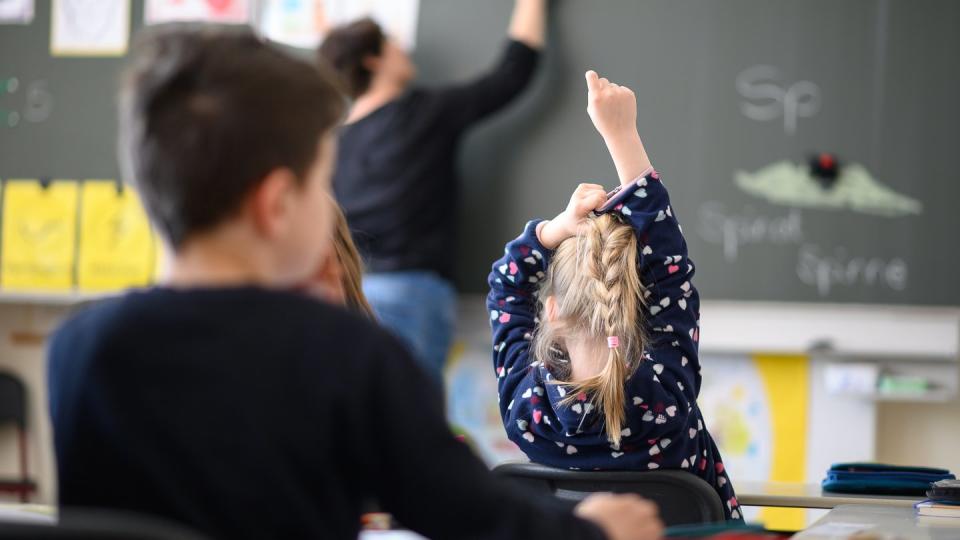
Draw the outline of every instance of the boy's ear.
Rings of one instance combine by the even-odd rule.
[[[378,56],[372,55],[368,55],[362,58],[362,63],[363,67],[372,72],[376,72],[379,68],[382,62],[382,58]]]
[[[294,192],[297,188],[297,179],[291,170],[284,168],[278,168],[271,171],[249,196],[248,207],[255,227],[258,232],[268,237],[274,237],[283,233],[290,224],[290,217]]]

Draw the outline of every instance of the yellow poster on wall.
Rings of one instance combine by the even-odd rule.
[[[799,486],[809,480],[805,477],[808,461],[808,428],[810,404],[810,361],[806,355],[759,354],[708,356],[703,357],[703,384],[698,400],[706,422],[722,454],[724,463],[736,490],[740,482],[778,483],[766,486],[767,490],[780,490],[781,486]],[[807,524],[808,513],[805,509],[747,507],[744,514],[747,520],[761,522],[769,528],[779,530],[800,530]],[[796,489],[785,487],[785,494],[795,493]]]
[[[766,390],[769,400],[774,451],[770,471],[769,481],[800,484],[805,480],[807,437],[807,412],[809,408],[809,358],[803,355],[772,355],[758,354],[753,358]],[[806,525],[805,510],[785,508],[763,508],[759,517],[767,528],[777,530],[802,530]]]
[[[66,291],[72,288],[75,257],[78,186],[76,182],[68,180],[54,180],[43,186],[36,180],[12,179],[4,184],[2,212],[2,235],[0,247],[0,287],[16,290],[55,291]]]
[[[152,281],[155,255],[153,237],[147,217],[136,192],[128,187],[121,188],[115,180],[85,180],[81,189],[79,252],[77,270],[78,285],[81,290],[92,292],[114,290],[147,285]]]

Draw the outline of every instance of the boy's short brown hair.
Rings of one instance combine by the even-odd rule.
[[[119,155],[126,179],[137,186],[150,217],[175,250],[192,234],[211,228],[238,210],[243,198],[273,170],[286,167],[302,180],[316,159],[319,139],[342,121],[347,105],[334,76],[315,65],[299,60],[262,41],[247,27],[176,25],[148,29],[139,35],[131,62],[123,74],[119,105]]]
[[[386,37],[380,26],[370,18],[365,18],[355,22],[333,29],[324,40],[319,49],[320,58],[329,63],[340,76],[350,96],[356,98],[368,89],[373,75],[363,62],[368,56],[380,56]]]

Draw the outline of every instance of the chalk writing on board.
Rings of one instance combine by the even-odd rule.
[[[10,104],[10,108],[0,106],[0,122],[11,128],[16,127],[22,118],[33,123],[40,123],[46,121],[53,111],[54,101],[52,93],[49,91],[45,80],[36,80],[29,83],[23,93],[23,97],[19,98],[21,83],[18,77],[14,77],[0,78],[0,96],[9,95],[3,102]],[[18,106],[18,100],[22,104],[22,108]]]
[[[757,214],[751,207],[746,207],[740,212],[728,212],[722,203],[711,201],[702,204],[700,208],[699,234],[706,242],[721,245],[724,259],[729,262],[736,261],[742,247],[751,244],[795,245],[804,241],[802,216],[799,210],[791,209],[784,215],[770,216]]]
[[[804,284],[814,288],[819,296],[825,297],[839,287],[859,287],[886,288],[893,291],[904,291],[908,285],[908,264],[903,258],[895,257],[888,259],[874,256],[850,254],[848,249],[841,246],[827,250],[805,237],[802,211],[793,207],[784,214],[764,215],[747,206],[739,210],[728,210],[721,202],[709,201],[701,204],[697,233],[707,243],[719,245],[726,263],[735,264],[743,251],[752,247],[758,248],[783,247],[797,250],[796,277]],[[789,279],[787,275],[777,279]]]
[[[0,104],[0,123],[9,127],[15,127],[19,123],[20,115],[19,111],[7,109]],[[11,94],[15,94],[20,85],[18,77],[2,77],[0,80],[0,96]]]
[[[808,118],[813,116],[820,110],[821,94],[819,86],[810,81],[802,80],[786,85],[781,83],[779,70],[769,65],[756,65],[739,72],[734,83],[738,92],[744,100],[740,104],[740,109],[743,115],[752,120],[760,122],[767,122],[782,118],[784,132],[790,136],[797,132],[798,118]]]
[[[789,161],[780,161],[767,166],[755,172],[735,171],[734,182],[744,192],[775,204],[796,207],[841,210],[851,210],[855,212],[886,217],[897,217],[922,214],[922,202],[896,192],[873,177],[864,166],[854,163],[843,166],[833,186],[824,189],[811,174],[808,166],[794,164]]]
[[[904,291],[908,284],[908,265],[904,259],[897,257],[885,259],[879,257],[851,255],[845,247],[836,247],[829,254],[816,245],[806,244],[801,247],[798,254],[797,275],[803,283],[815,287],[820,297],[828,296],[831,291],[840,286],[856,286],[885,287],[895,291]]]
[[[53,110],[54,104],[54,99],[52,93],[48,90],[47,81],[43,80],[36,80],[28,84],[25,93],[25,107],[23,110],[23,115],[26,120],[33,123],[40,123],[46,121],[50,116]]]

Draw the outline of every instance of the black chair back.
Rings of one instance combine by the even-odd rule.
[[[0,424],[12,422],[22,429],[26,429],[26,392],[23,382],[17,377],[8,373],[0,373]]]
[[[553,468],[526,462],[507,462],[494,468],[495,473],[520,483],[529,489],[552,494],[561,499],[578,501],[595,492],[634,493],[658,504],[662,521],[668,526],[725,522],[725,516],[720,496],[706,481],[686,471],[674,470],[650,471],[575,471]]]

